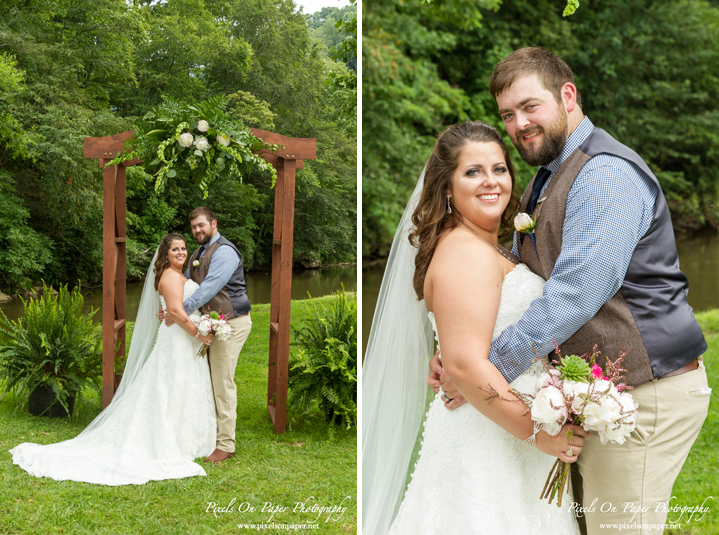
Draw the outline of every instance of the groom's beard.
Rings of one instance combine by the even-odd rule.
[[[196,242],[201,246],[203,246],[208,244],[212,237],[211,235],[203,234],[199,235],[195,235]]]
[[[560,113],[556,121],[545,130],[542,126],[535,126],[528,129],[517,132],[515,138],[510,138],[525,162],[531,166],[546,166],[558,157],[561,153],[568,137],[568,122],[566,114]],[[538,131],[544,133],[544,139],[541,145],[535,149],[530,149],[525,145],[518,141],[522,136]]]

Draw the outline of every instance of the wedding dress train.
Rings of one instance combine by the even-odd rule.
[[[409,485],[396,517],[389,531],[390,535],[484,534],[489,535],[579,535],[579,529],[570,507],[572,496],[564,496],[562,508],[540,499],[540,494],[555,459],[517,438],[484,416],[468,403],[450,412],[437,394],[428,411],[419,456]],[[501,300],[493,338],[497,337],[508,326],[518,321],[533,299],[542,295],[543,280],[521,264],[504,278]],[[536,379],[545,369],[538,361],[510,385],[518,391],[534,394]],[[430,311],[430,318],[436,335],[434,316]]]
[[[173,479],[207,474],[201,466],[192,461],[196,458],[207,456],[215,449],[216,425],[215,408],[208,361],[196,356],[201,343],[175,324],[169,327],[161,323],[155,345],[137,377],[122,396],[116,396],[110,406],[114,410],[98,425],[91,425],[74,439],[48,445],[24,443],[11,450],[14,462],[33,476],[110,485],[143,484],[151,480]],[[183,302],[200,286],[188,279],[184,286]],[[191,317],[200,319],[197,310]]]

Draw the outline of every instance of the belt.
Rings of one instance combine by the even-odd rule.
[[[692,361],[680,368],[660,377],[660,379],[666,378],[678,375],[694,370],[698,368],[698,359],[691,360]]]

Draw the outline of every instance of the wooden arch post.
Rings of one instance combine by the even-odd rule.
[[[286,429],[286,410],[290,330],[290,314],[295,185],[295,170],[303,168],[303,159],[316,159],[316,140],[311,138],[291,138],[258,129],[251,129],[253,134],[269,143],[283,146],[276,153],[265,152],[260,155],[277,169],[273,242],[268,380],[267,406],[276,433],[284,433]],[[103,372],[102,405],[103,409],[109,405],[116,389],[114,378],[114,361],[117,356],[125,355],[126,313],[126,168],[141,162],[135,159],[113,166],[106,166],[124,147],[125,141],[134,135],[132,130],[111,136],[84,139],[84,157],[98,159],[103,172]],[[120,341],[117,354],[114,350],[116,339]]]
[[[290,138],[269,132],[253,129],[253,134],[269,143],[282,146],[277,154],[267,153],[263,154],[264,159],[274,165],[277,171],[277,179],[275,187],[275,202],[272,261],[269,357],[267,406],[276,434],[285,433],[286,425],[290,331],[291,284],[292,280],[294,212],[295,188],[295,171],[303,167],[303,159],[316,159],[316,140],[312,138]]]

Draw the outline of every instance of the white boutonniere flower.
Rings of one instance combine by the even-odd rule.
[[[537,227],[538,218],[532,216],[527,213],[519,213],[514,219],[515,230],[520,233],[520,243],[523,243],[524,234],[528,235],[532,242],[538,257],[535,233],[536,225]]]
[[[193,262],[193,266],[197,268],[198,267],[199,267],[201,263],[200,260],[194,260]]]
[[[515,228],[517,232],[529,234],[534,232],[537,225],[537,218],[533,217],[527,213],[519,213],[514,219]]]

